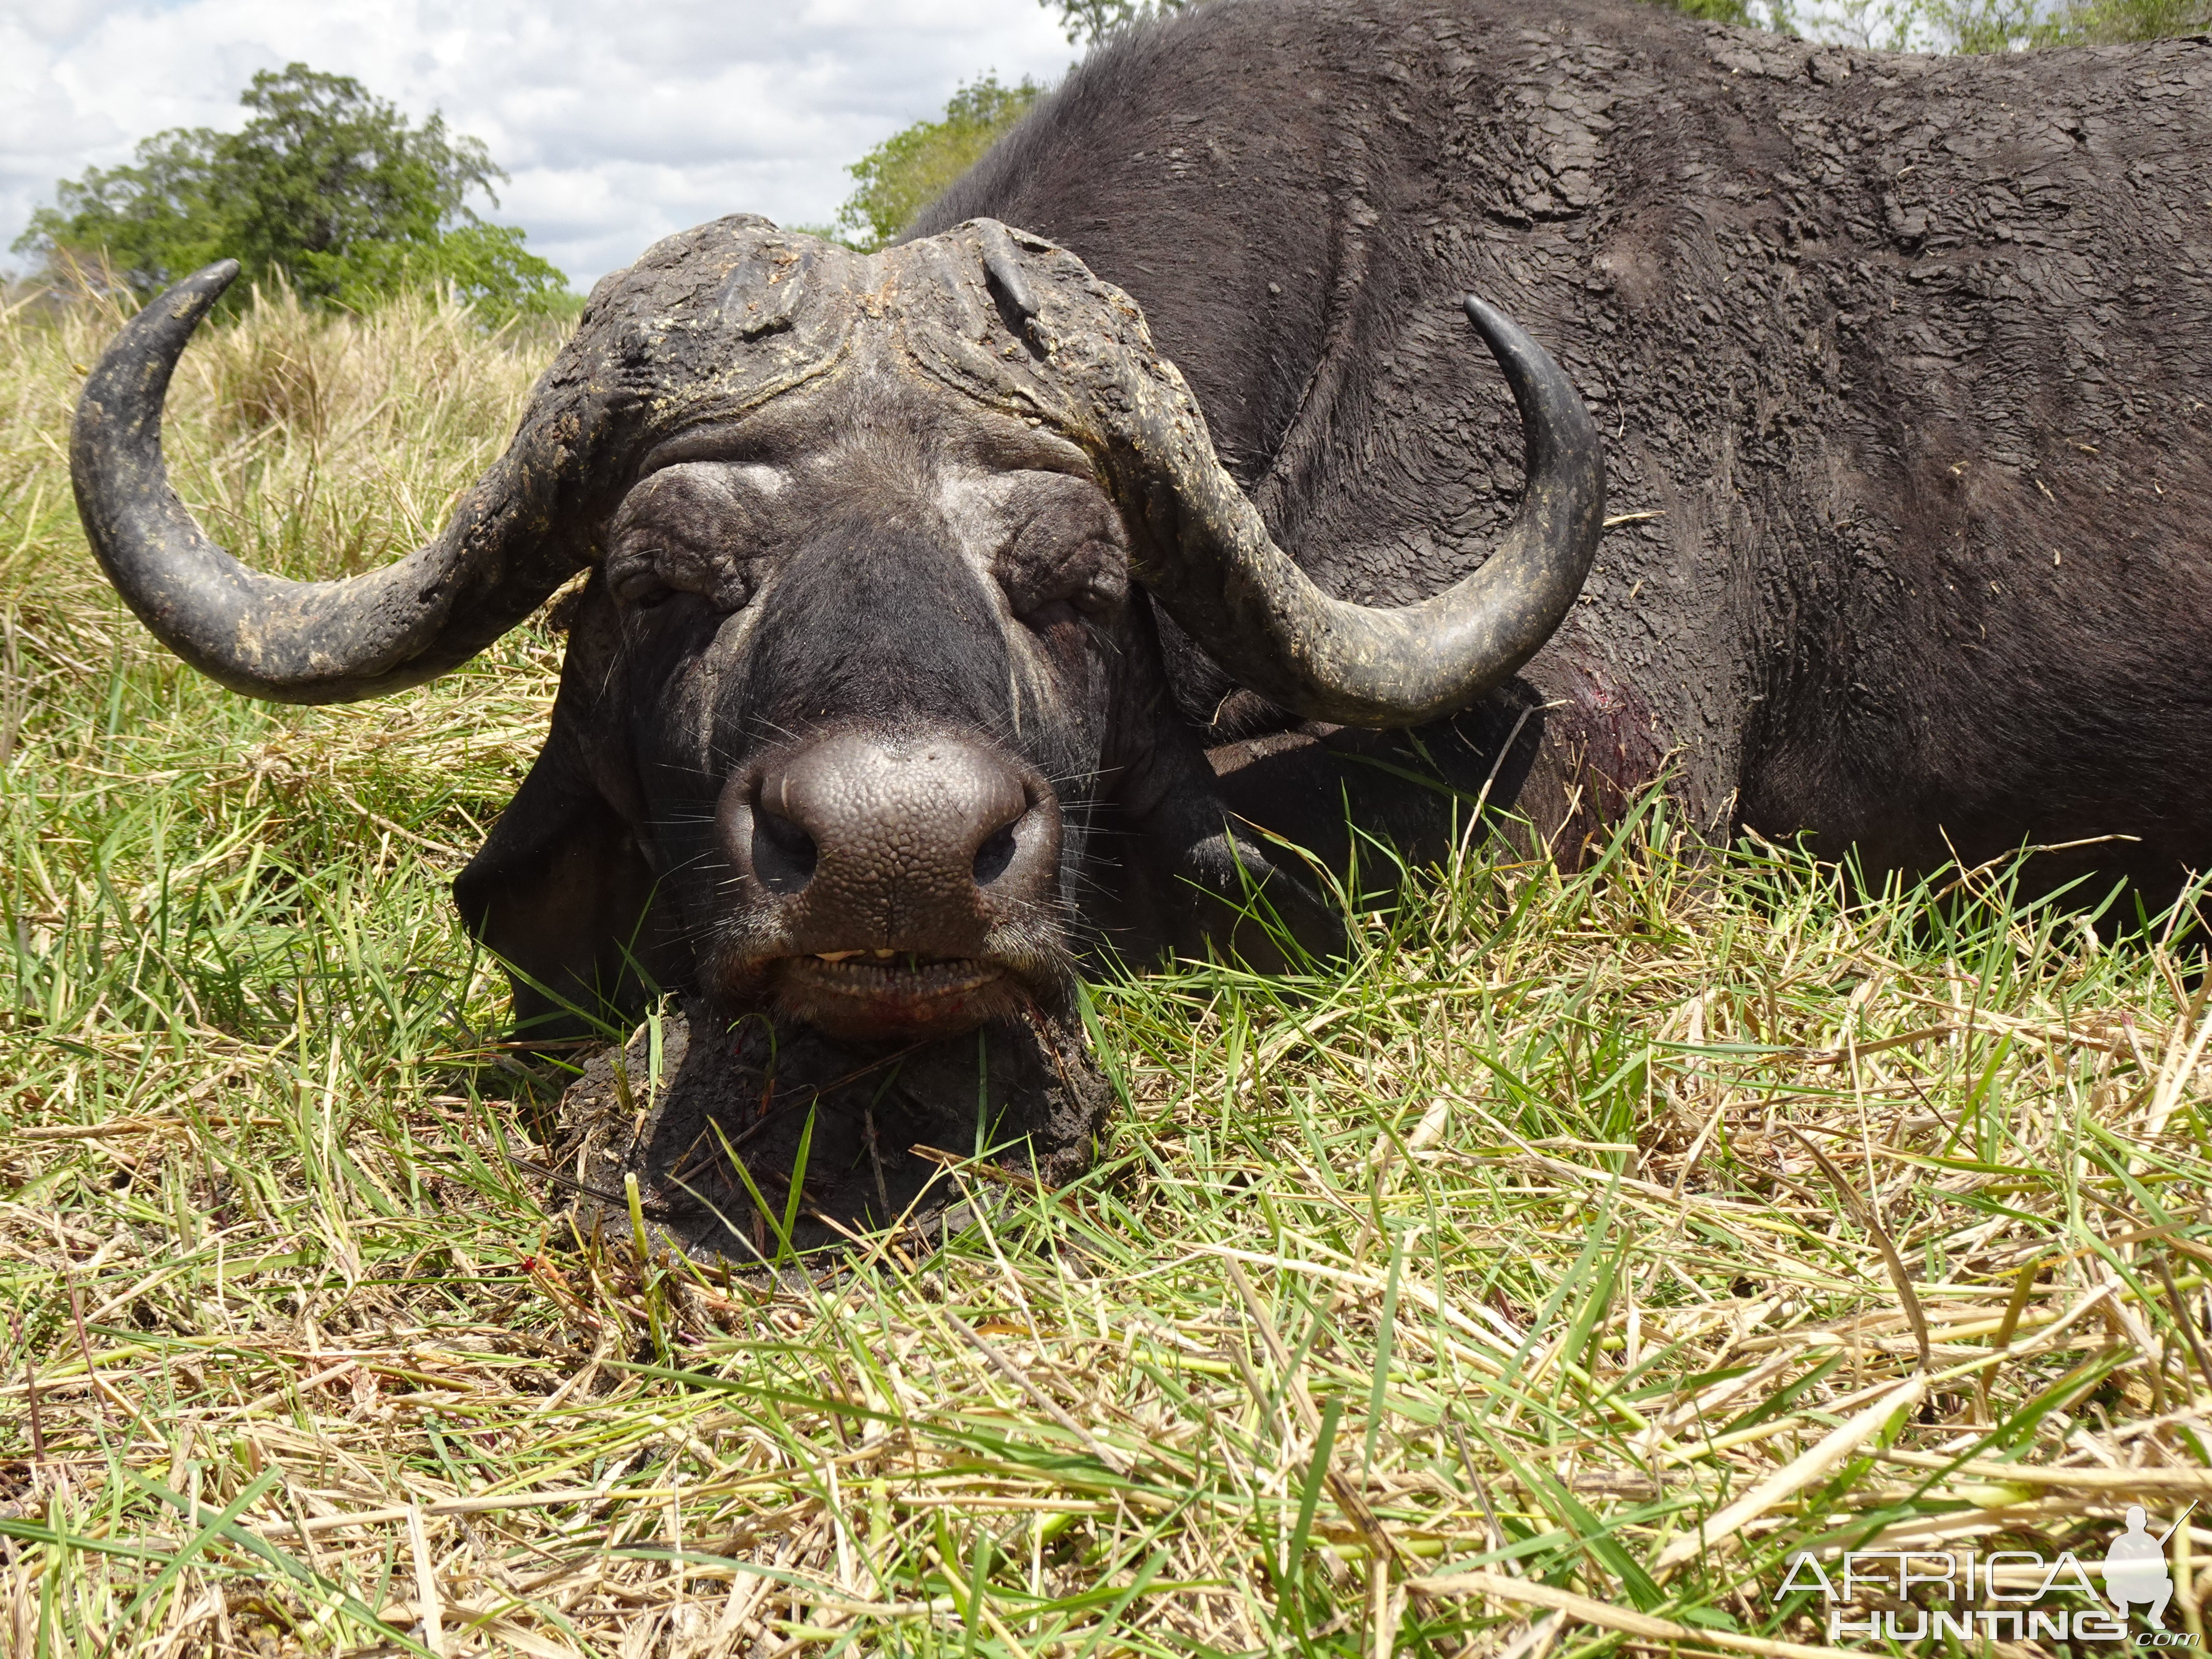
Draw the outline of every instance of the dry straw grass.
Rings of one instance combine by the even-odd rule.
[[[2103,946],[2068,913],[2015,903],[1999,870],[1861,902],[1838,874],[1780,848],[1693,862],[1655,801],[1584,874],[1474,848],[1393,915],[1363,916],[1356,962],[1294,985],[1205,967],[1095,988],[1104,1051],[1127,1096],[1093,1176],[1053,1194],[954,1166],[974,1202],[964,1233],[888,1237],[812,1275],[726,1276],[554,1229],[514,1164],[543,1118],[497,1050],[498,985],[453,923],[443,886],[527,763],[550,695],[558,642],[527,629],[446,682],[380,706],[286,711],[230,698],[154,650],[92,572],[70,512],[63,450],[70,399],[112,318],[18,310],[0,323],[0,808],[9,937],[0,1005],[0,1637],[17,1652],[650,1654],[1363,1652],[1534,1659],[1626,1647],[1778,1653],[1825,1640],[1819,1606],[1771,1595],[1787,1553],[1853,1544],[2101,1550],[2120,1504],[2146,1503],[2160,1528],[2212,1488],[2207,1462],[2206,1000],[2194,952],[2159,933]],[[260,562],[303,572],[369,564],[415,541],[497,448],[547,344],[483,337],[466,317],[428,306],[322,323],[275,302],[193,349],[171,433],[181,485],[226,538]],[[2198,1510],[2179,1529],[2179,1617],[2200,1632]]]

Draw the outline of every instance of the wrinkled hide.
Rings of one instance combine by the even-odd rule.
[[[1130,295],[1196,392],[1228,471],[1331,592],[1391,604],[1478,563],[1518,491],[1519,434],[1479,362],[1455,350],[1435,301],[1460,287],[1492,295],[1561,356],[1606,433],[1610,512],[1649,515],[1608,535],[1580,601],[1519,682],[1541,714],[1541,752],[1515,799],[1570,857],[1634,793],[1665,778],[1680,814],[1719,841],[1746,827],[1857,859],[1870,876],[2003,857],[2021,845],[2095,842],[2033,860],[2033,884],[2129,878],[2157,906],[2212,848],[2212,41],[1941,58],[1862,52],[1701,23],[1658,6],[1565,0],[1216,0],[1099,52],[912,228],[917,236],[984,213],[1052,238]],[[1186,710],[1216,744],[1297,732],[1170,633],[1166,645]]]

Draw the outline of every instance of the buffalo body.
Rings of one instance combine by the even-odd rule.
[[[1565,362],[1606,434],[1610,513],[1657,514],[1611,532],[1578,604],[1517,689],[1543,705],[1541,751],[1518,802],[1572,847],[1607,809],[1671,767],[1678,796],[1710,833],[1813,831],[1832,857],[1854,847],[1871,873],[2110,836],[2138,836],[2039,860],[2045,883],[2096,867],[2165,896],[2212,850],[2212,39],[1968,58],[1863,53],[1699,23],[1648,5],[1223,1],[1097,56],[915,226],[916,234],[986,213],[1056,240],[1140,302],[1159,344],[1192,382],[1225,464],[1304,564],[1346,598],[1402,603],[1478,562],[1519,486],[1519,433],[1493,378],[1454,330],[1457,292],[1488,295]],[[1177,692],[1217,744],[1279,726],[1210,669],[1182,653]]]

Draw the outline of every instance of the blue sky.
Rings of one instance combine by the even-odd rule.
[[[441,108],[455,131],[480,136],[512,177],[495,219],[524,226],[532,246],[583,287],[662,234],[726,212],[750,210],[787,222],[826,221],[850,188],[843,168],[892,131],[939,108],[958,84],[991,69],[1006,80],[1058,78],[1075,54],[1036,0],[740,0],[726,4],[611,0],[350,0],[340,6],[305,0],[0,0],[0,270],[21,260],[4,252],[59,178],[127,159],[136,140],[166,126],[240,125],[236,95],[256,70],[302,59],[320,70],[353,75],[416,117]]]

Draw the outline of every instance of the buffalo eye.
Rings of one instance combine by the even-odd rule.
[[[633,611],[649,610],[666,601],[674,592],[661,575],[658,562],[661,554],[659,549],[641,550],[633,558],[611,564],[608,588],[617,605]]]
[[[1081,614],[1074,602],[1067,599],[1054,599],[1022,613],[1019,619],[1035,632],[1044,633],[1059,625],[1078,620]]]
[[[695,595],[722,611],[738,611],[750,599],[752,585],[748,565],[721,551],[702,552],[672,538],[636,544],[620,544],[608,561],[606,579],[610,592],[618,607],[633,613],[651,610],[679,594]]]
[[[1031,495],[1025,512],[996,558],[997,573],[1012,614],[1039,633],[1073,619],[1103,621],[1117,611],[1127,597],[1127,556],[1112,507],[1095,486],[1074,478],[1057,478]]]
[[[1040,633],[1067,622],[1103,620],[1110,616],[1126,596],[1126,583],[1119,548],[1086,545],[1052,570],[1036,574],[1030,580],[1007,583],[1010,607],[1025,625]]]
[[[617,605],[632,612],[651,609],[678,593],[696,595],[724,612],[740,610],[750,598],[762,547],[771,538],[766,504],[775,493],[763,481],[778,477],[769,468],[709,463],[686,463],[654,472],[633,488],[617,515],[610,541],[605,580]]]

